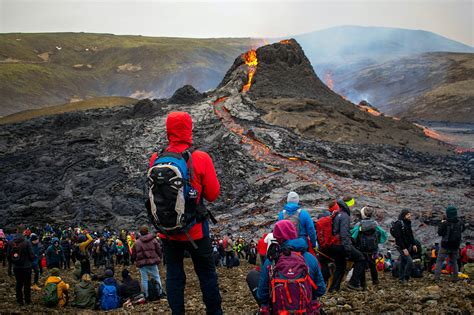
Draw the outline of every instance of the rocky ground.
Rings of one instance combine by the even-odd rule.
[[[453,283],[444,279],[438,284],[434,284],[430,275],[410,281],[407,286],[400,286],[397,280],[387,273],[381,279],[379,286],[369,286],[366,292],[356,292],[343,289],[339,293],[324,295],[321,300],[325,311],[330,314],[345,313],[388,313],[393,314],[420,313],[443,314],[449,313],[458,314],[468,314],[474,312],[474,286],[466,280]],[[223,300],[223,309],[225,314],[253,314],[258,308],[245,282],[245,278],[249,270],[256,267],[243,262],[241,266],[234,269],[218,268],[220,290]],[[28,312],[41,313],[45,312],[50,313],[57,311],[41,306],[41,292],[33,292],[33,306],[18,307],[15,302],[14,289],[14,278],[7,276],[6,268],[0,268],[0,303],[1,313],[20,314]],[[198,281],[193,270],[190,259],[186,259],[185,267],[187,275],[186,298],[186,311],[190,314],[203,314],[205,310]],[[171,313],[166,300],[161,300],[125,310],[131,314],[154,313]],[[61,277],[67,283],[72,284],[76,283],[72,278],[72,273],[61,270]],[[78,313],[78,309],[67,306],[60,313]],[[132,274],[135,278],[139,279],[136,267],[130,267]],[[165,279],[164,267],[160,266],[161,276]],[[97,311],[83,311],[79,314],[99,313]],[[46,277],[41,277],[40,283],[44,283]],[[123,313],[123,309],[119,311],[108,313]]]

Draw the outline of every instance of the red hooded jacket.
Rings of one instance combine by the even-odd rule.
[[[267,243],[265,243],[265,239],[268,234],[269,233],[264,233],[262,238],[258,241],[257,246],[257,250],[259,255],[261,256],[265,256],[267,252]]]
[[[218,196],[220,192],[220,186],[211,157],[205,152],[197,150],[192,152],[193,177],[191,181],[192,186],[198,191],[198,202],[203,198],[210,202],[214,201]],[[167,135],[169,144],[165,151],[171,152],[180,153],[192,146],[192,118],[187,112],[170,112],[166,121]],[[198,240],[209,234],[207,223],[200,222],[196,224],[189,230],[189,234],[193,240]],[[170,240],[188,241],[188,238],[184,232],[180,234],[169,236]],[[159,154],[155,152],[151,157],[149,167],[152,167]],[[160,238],[167,238],[163,235],[160,235]]]

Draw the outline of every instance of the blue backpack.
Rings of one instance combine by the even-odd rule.
[[[162,152],[148,171],[147,175],[148,181],[148,196],[147,207],[149,216],[155,227],[165,235],[187,232],[191,226],[195,224],[197,220],[197,191],[192,187],[190,182],[192,177],[192,160],[190,151],[186,151],[181,154],[172,152]],[[188,160],[190,164],[189,170],[187,164]]]
[[[119,299],[116,286],[103,284],[102,297],[101,295],[100,304],[101,309],[106,311],[109,310],[118,308],[120,305]]]

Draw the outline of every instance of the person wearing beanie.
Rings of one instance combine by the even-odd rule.
[[[31,289],[36,291],[40,291],[39,285],[40,265],[40,258],[42,254],[43,249],[39,241],[39,238],[37,234],[33,233],[32,233],[30,237],[30,241],[32,245],[34,255],[34,259],[32,263],[32,267],[34,274],[34,280]]]
[[[399,215],[398,220],[394,222],[391,231],[392,235],[395,239],[396,247],[399,252],[400,256],[400,265],[399,282],[402,284],[404,284],[409,280],[413,266],[413,260],[411,255],[417,253],[418,250],[414,236],[411,224],[411,213],[409,209],[402,209]]]
[[[308,243],[308,248],[311,249],[317,246],[316,231],[311,217],[307,210],[303,209],[299,204],[299,195],[295,192],[292,191],[288,193],[287,202],[283,209],[279,213],[278,217],[278,221],[283,220],[289,220],[293,223],[298,234],[298,237],[304,240]]]
[[[69,298],[69,284],[67,284],[59,277],[60,273],[60,272],[59,268],[53,268],[49,270],[50,274],[45,283],[45,287],[44,290],[47,290],[48,286],[54,284],[57,288],[58,304],[60,307],[64,307],[68,302]]]
[[[91,276],[88,274],[83,274],[80,282],[75,285],[74,289],[75,297],[73,303],[72,301],[72,306],[84,309],[95,309],[97,295],[93,284],[91,281]]]
[[[128,270],[124,269],[122,272],[122,283],[120,286],[120,296],[121,296],[123,300],[127,300],[136,296],[142,293],[139,281],[135,279],[132,278]]]
[[[375,261],[378,250],[378,244],[383,244],[387,239],[387,234],[373,218],[374,209],[366,206],[360,210],[361,220],[355,225],[351,231],[351,235],[356,244],[356,248],[360,250],[365,257],[366,267],[370,270],[372,282],[375,286],[379,283],[378,278],[378,274]],[[362,273],[361,286],[366,289],[365,273]]]
[[[318,261],[314,255],[310,254],[307,250],[307,242],[298,236],[296,229],[292,221],[288,220],[281,220],[276,223],[273,230],[273,238],[277,241],[281,248],[281,252],[296,252],[302,255],[309,270],[309,274],[312,281],[316,284],[317,288],[313,290],[312,298],[314,299],[320,297],[326,292],[326,285],[322,276]],[[270,286],[270,275],[268,271],[271,265],[275,263],[269,259],[265,259],[265,262],[259,271],[255,270],[250,271],[247,277],[247,283],[251,291],[259,306],[267,308],[271,305]]]
[[[443,263],[448,257],[453,263],[453,272],[451,275],[453,279],[458,280],[458,266],[457,261],[459,257],[459,250],[462,238],[462,234],[465,229],[465,224],[458,216],[457,208],[451,205],[446,208],[446,219],[441,221],[440,225],[438,227],[438,235],[442,237],[440,249],[437,257],[434,278],[435,281],[439,282]]]

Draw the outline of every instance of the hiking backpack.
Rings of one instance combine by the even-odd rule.
[[[13,241],[11,247],[10,254],[10,258],[13,263],[20,261],[21,255],[21,250],[23,242],[23,241],[20,243]]]
[[[270,281],[271,289],[271,306],[273,314],[314,314],[319,313],[319,303],[313,300],[312,290],[318,288],[310,277],[308,267],[301,253],[295,252],[281,254],[276,263],[269,266]]]
[[[333,245],[337,245],[341,244],[339,237],[333,234],[333,219],[337,214],[336,210],[334,213],[328,216],[320,218],[316,223],[317,239],[319,245],[322,250],[327,249]]]
[[[0,240],[0,251],[3,251],[5,248],[5,241],[4,240]]]
[[[373,253],[377,252],[378,248],[379,239],[378,238],[378,234],[376,230],[377,224],[374,220],[370,219],[371,220],[364,220],[360,221],[359,231],[357,243],[360,251],[364,253]]]
[[[45,286],[43,296],[43,302],[45,306],[50,307],[54,307],[58,305],[59,303],[58,291],[58,287],[57,283],[49,283]]]
[[[181,154],[172,152],[162,152],[158,158],[154,161],[153,166],[149,169],[147,174],[148,180],[148,198],[147,205],[148,213],[154,226],[164,234],[174,234],[187,231],[196,221],[197,217],[197,191],[191,186],[192,168],[192,159],[190,151],[185,151]],[[190,164],[189,170],[187,164],[188,160]]]
[[[403,223],[399,220],[395,220],[397,221],[392,221],[390,228],[390,234],[396,239],[401,237],[400,232],[397,226],[397,225],[401,224],[403,230]]]
[[[119,296],[118,298],[117,290],[116,286],[103,284],[102,297],[101,295],[100,301],[100,305],[101,309],[106,311],[118,308],[120,305]]]
[[[160,293],[157,287],[158,286],[159,286],[158,282],[153,278],[151,278],[148,283],[148,295],[147,299],[150,301],[155,301],[159,299],[160,297]]]
[[[292,222],[295,227],[296,231],[297,231],[297,235],[299,235],[300,227],[300,219],[301,209],[298,209],[296,212],[291,215],[290,214],[289,215],[287,210],[283,210],[283,220],[288,220]]]
[[[458,249],[461,243],[462,234],[463,230],[462,231],[463,226],[462,221],[457,221],[459,222],[449,222],[448,224],[446,241],[442,243],[442,247],[449,249]]]

